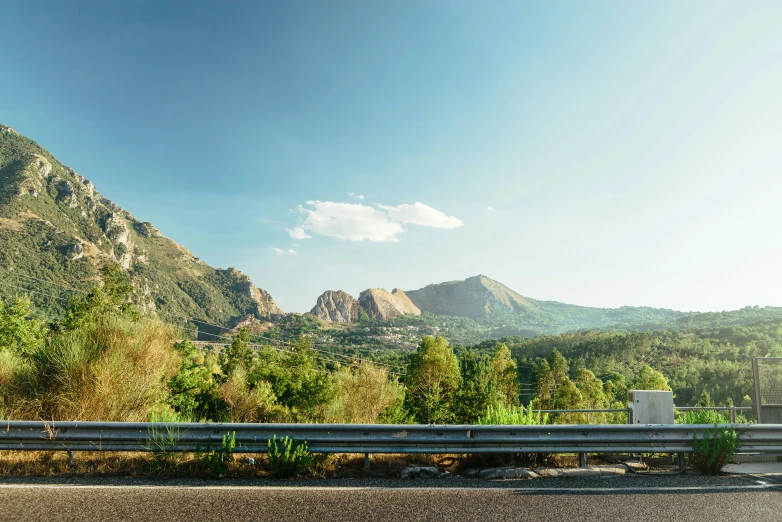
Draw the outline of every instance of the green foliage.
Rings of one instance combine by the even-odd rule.
[[[692,464],[696,469],[709,474],[716,474],[732,459],[738,449],[740,443],[738,434],[732,426],[719,426],[715,424],[712,430],[704,430],[699,439],[696,431],[693,435],[693,443]]]
[[[220,397],[218,385],[211,371],[204,363],[204,358],[202,354],[198,354],[194,345],[188,341],[183,341],[173,345],[183,356],[178,372],[168,381],[167,385],[169,394],[167,402],[177,413],[202,421],[219,421],[224,414],[226,405]]]
[[[180,429],[175,425],[169,424],[162,427],[153,427],[148,429],[147,438],[147,448],[151,451],[152,457],[150,463],[150,471],[156,475],[167,476],[172,475],[176,470],[178,465],[182,460],[182,453],[172,450],[178,443],[181,437]],[[151,422],[158,422],[154,418]]]
[[[45,333],[41,322],[31,318],[32,310],[31,301],[26,297],[16,296],[8,302],[0,301],[0,350],[7,349],[16,354],[27,355],[41,344]]]
[[[223,436],[220,448],[216,449],[207,448],[206,452],[201,452],[198,446],[195,455],[195,459],[200,470],[208,472],[211,478],[222,478],[226,476],[228,469],[228,464],[232,461],[236,443],[234,431]]]
[[[273,439],[269,439],[267,452],[269,465],[275,477],[280,478],[302,478],[315,476],[327,458],[326,454],[317,455],[310,452],[306,441],[295,441],[286,436],[278,441],[276,434]]]
[[[225,376],[231,375],[235,368],[241,367],[248,371],[251,369],[254,357],[253,351],[249,348],[249,334],[247,329],[241,328],[233,337],[231,344],[224,349],[221,354],[220,362]]]
[[[633,385],[633,389],[640,390],[652,390],[671,391],[671,388],[666,377],[660,372],[647,365],[644,365],[639,372],[638,378]]]
[[[549,415],[545,413],[534,413],[532,408],[517,407],[509,406],[502,402],[499,402],[494,405],[490,405],[487,409],[485,414],[478,419],[477,424],[484,425],[535,425],[548,424]]]
[[[103,287],[94,286],[87,296],[71,300],[66,308],[62,325],[67,330],[74,330],[88,323],[105,320],[108,316],[117,315],[125,316],[133,320],[138,319],[139,315],[138,311],[131,300],[132,286],[127,276],[117,263],[108,263],[102,270]]]
[[[677,416],[676,422],[680,424],[723,424],[728,422],[728,415],[717,411],[709,410],[691,410],[682,413]]]
[[[444,338],[425,336],[422,340],[416,353],[413,357],[409,366],[405,382],[407,387],[406,407],[414,416],[417,422],[429,424],[450,422],[454,416],[453,403],[456,392],[460,384],[460,372],[458,360]]]
[[[251,388],[261,381],[269,383],[279,405],[287,410],[289,418],[297,422],[305,422],[318,418],[326,406],[333,398],[336,390],[331,374],[319,366],[309,339],[302,337],[287,352],[271,348],[266,348],[260,351],[248,375],[248,382]]]

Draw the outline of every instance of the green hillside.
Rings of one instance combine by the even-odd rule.
[[[99,281],[99,269],[110,261],[119,263],[131,279],[134,289],[133,298],[141,310],[160,312],[169,322],[179,322],[178,316],[198,319],[229,326],[249,316],[265,317],[282,312],[267,293],[256,288],[245,275],[235,269],[221,270],[208,266],[183,247],[163,236],[151,223],[143,222],[99,194],[92,183],[61,163],[37,143],[18,134],[9,127],[0,125],[0,297],[29,292],[37,310],[49,316],[57,316],[67,299]]]

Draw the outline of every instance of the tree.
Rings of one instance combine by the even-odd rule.
[[[703,390],[696,405],[700,407],[709,407],[714,406],[710,395],[707,390]]]
[[[441,337],[434,338],[430,336],[425,336],[419,345],[417,352],[413,356],[407,370],[406,382],[407,388],[406,404],[407,408],[414,416],[417,422],[424,423],[448,423],[453,417],[453,401],[455,393],[459,386],[460,374],[458,360],[445,339]]]
[[[505,344],[500,344],[495,351],[494,356],[491,363],[498,390],[503,396],[503,401],[506,406],[519,406],[519,391],[520,389],[517,364],[513,359],[510,351]]]
[[[271,347],[265,348],[259,353],[248,376],[248,382],[251,388],[263,382],[269,382],[279,405],[288,409],[289,416],[296,422],[321,419],[324,414],[323,410],[332,399],[335,392],[333,379],[327,371],[319,367],[315,359],[309,338],[302,336],[288,351]]]
[[[461,349],[459,356],[459,365],[461,376],[459,387],[455,395],[453,410],[455,421],[468,424],[474,424],[485,414],[489,406],[493,406],[500,402],[505,403],[505,397],[499,389],[499,383],[492,362],[488,355],[480,353],[473,349]]]
[[[568,377],[564,377],[557,388],[554,399],[554,409],[561,410],[576,409],[580,409],[584,408],[583,396],[575,384]],[[586,418],[583,413],[558,413],[556,419],[556,423],[586,423]]]
[[[554,395],[556,388],[550,366],[547,360],[544,359],[534,367],[534,383],[536,395],[530,406],[534,409],[553,409]]]
[[[18,296],[7,302],[0,301],[0,349],[4,348],[21,355],[27,355],[43,342],[44,330],[41,322],[30,318],[32,307],[30,299],[26,297]]]
[[[227,378],[233,373],[236,368],[241,367],[247,372],[251,369],[254,355],[249,346],[249,331],[245,328],[240,328],[238,332],[234,334],[230,345],[225,348],[221,354],[221,366],[223,371],[223,375]]]
[[[108,263],[101,270],[103,286],[94,286],[86,297],[73,299],[68,303],[62,325],[67,330],[74,330],[87,323],[102,320],[111,315],[122,315],[137,321],[140,314],[130,299],[133,289],[127,276],[122,270],[121,266],[116,263]]]
[[[672,391],[667,378],[660,372],[645,364],[640,370],[638,378],[634,384],[633,389],[640,390],[655,390]]]
[[[585,409],[602,409],[609,407],[609,401],[604,392],[603,382],[599,379],[589,370],[583,368],[578,372],[576,385],[582,396],[582,407]],[[585,416],[590,423],[606,423],[606,413],[590,413]]]
[[[549,357],[549,363],[551,370],[551,374],[555,387],[558,387],[565,378],[568,378],[569,366],[566,358],[557,350],[553,349]]]

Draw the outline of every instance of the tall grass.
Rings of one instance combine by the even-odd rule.
[[[15,375],[15,388],[7,407],[18,419],[132,421],[146,421],[155,407],[166,396],[166,381],[177,372],[180,356],[173,347],[174,332],[170,327],[153,318],[132,319],[120,316],[110,316],[94,324],[88,324],[76,330],[49,336],[45,344],[30,355],[28,367]]]

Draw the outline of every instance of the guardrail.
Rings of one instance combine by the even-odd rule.
[[[192,452],[220,447],[224,435],[235,434],[237,453],[258,453],[267,451],[267,440],[286,436],[297,441],[306,440],[311,451],[321,453],[630,453],[691,453],[694,432],[712,429],[711,425],[564,425],[487,426],[483,425],[384,425],[177,423],[42,422],[34,421],[5,421],[0,424],[0,450],[133,451],[153,451]],[[740,453],[782,453],[782,425],[737,425],[736,429],[740,436]]]

